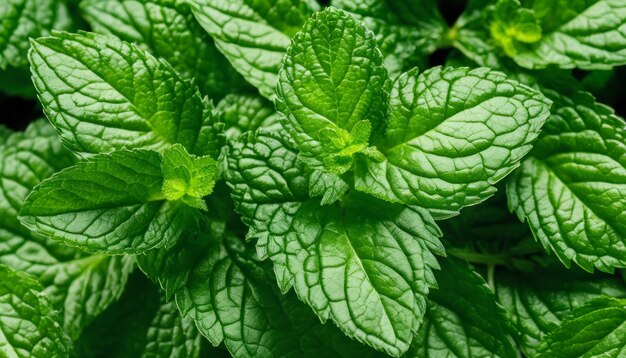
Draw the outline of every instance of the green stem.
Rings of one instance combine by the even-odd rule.
[[[495,293],[495,277],[494,279],[495,273],[495,265],[488,265],[487,270],[487,281],[492,291]]]

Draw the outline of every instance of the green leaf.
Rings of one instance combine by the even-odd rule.
[[[186,79],[194,78],[201,91],[214,99],[220,99],[230,92],[242,87],[246,83],[216,48],[212,39],[198,24],[188,8],[172,0],[82,0],[81,5],[81,12],[94,30],[100,33],[114,35],[125,41],[136,43],[157,57],[165,59]]]
[[[199,23],[213,38],[219,50],[223,53],[233,66],[248,82],[257,87],[262,95],[270,99],[274,97],[278,74],[284,56],[290,43],[290,39],[303,25],[308,17],[317,9],[318,5],[312,0],[261,0],[257,1],[237,0],[182,0],[190,6]]]
[[[168,202],[161,192],[163,181],[161,170],[161,160],[158,153],[144,150],[122,150],[109,154],[98,155],[60,172],[43,182],[29,195],[20,212],[20,219],[24,225],[38,233],[72,246],[91,252],[101,252],[109,254],[127,253],[132,254],[141,253],[154,248],[172,245],[182,236],[197,228],[199,218],[197,210],[189,207],[180,201]]]
[[[264,128],[268,130],[277,130],[281,128],[278,122],[279,115],[275,110],[273,104],[260,96],[240,94],[232,94],[227,96],[218,103],[216,108],[222,115],[222,120],[225,124],[225,133],[228,139],[235,140],[243,133],[247,131],[253,131],[260,128]]]
[[[509,319],[518,333],[517,340],[523,352],[532,358],[537,355],[539,345],[548,333],[556,329],[564,318],[570,315],[573,310],[592,300],[604,295],[622,298],[626,297],[626,287],[619,279],[605,275],[591,275],[579,270],[569,270],[556,266],[548,268],[542,268],[532,272],[498,271],[495,277],[498,300],[508,312]]]
[[[446,30],[447,26],[439,11],[437,2],[433,0],[403,1],[399,0],[333,0],[332,5],[350,12],[376,34],[376,38],[384,57],[384,64],[390,74],[394,78],[413,67],[425,65],[425,57],[436,50]]]
[[[438,264],[433,254],[443,254],[443,249],[436,236],[441,234],[426,210],[393,205],[355,193],[344,199],[340,206],[320,207],[319,201],[308,198],[309,185],[303,164],[297,161],[296,151],[291,149],[280,134],[258,132],[235,150],[230,157],[227,177],[237,209],[250,229],[249,237],[258,239],[257,248],[261,259],[271,257],[281,291],[285,292],[293,285],[299,298],[312,307],[324,322],[330,317],[349,336],[391,355],[398,356],[406,351],[425,309],[425,296],[434,282],[432,271]]]
[[[561,68],[602,69],[609,69],[615,66],[626,64],[626,34],[624,30],[626,26],[626,3],[621,0],[584,0],[580,1],[556,0],[522,1],[529,6],[539,21],[543,32],[541,39],[525,46],[517,51],[513,58],[519,65],[528,68],[544,68],[550,65],[555,65]]]
[[[220,149],[219,127],[216,123],[212,104],[201,96],[197,87],[181,78],[169,64],[154,57],[138,47],[111,37],[89,33],[72,34],[66,33],[55,33],[50,37],[41,38],[32,41],[32,49],[29,56],[34,83],[47,116],[60,133],[61,139],[70,149],[82,153],[107,153],[114,150],[140,148],[162,150],[177,142],[181,144],[192,154],[217,156]]]
[[[177,144],[165,150],[161,164],[161,169],[163,176],[163,183],[162,190],[163,194],[168,201],[173,201],[180,200],[189,206],[204,210],[208,210],[203,198],[212,193],[218,173],[217,162],[209,156],[197,157],[189,154],[182,145]]]
[[[542,36],[542,30],[533,10],[521,7],[519,0],[498,0],[495,6],[493,20],[490,25],[490,31],[494,41],[502,47],[506,54],[512,57],[516,56],[518,52],[518,43],[533,43],[539,41]]]
[[[387,159],[380,161],[362,157],[357,161],[355,183],[357,189],[389,201],[422,206],[430,210],[439,217],[451,216],[464,206],[478,204],[495,193],[494,184],[511,172],[531,147],[549,113],[550,102],[541,93],[509,79],[501,73],[484,68],[473,69],[436,67],[418,75],[416,69],[405,74],[396,81],[391,96],[388,127],[385,142],[378,147]]]
[[[542,84],[542,90],[554,103],[552,114],[546,123],[542,135],[531,154],[511,177],[507,184],[507,191],[510,209],[515,211],[520,218],[527,221],[536,237],[546,249],[554,251],[562,262],[569,266],[571,260],[589,272],[595,267],[603,271],[612,272],[614,267],[626,267],[626,127],[623,119],[615,116],[610,108],[597,103],[589,93],[579,90],[575,83],[558,81],[547,78]]]
[[[349,357],[367,357],[376,355],[371,351],[351,341],[330,324],[322,325],[314,315],[292,295],[282,295],[271,282],[272,277],[256,259],[253,248],[247,247],[237,237],[227,234],[224,238],[201,236],[177,245],[169,250],[161,250],[158,260],[162,265],[156,271],[152,271],[155,266],[142,266],[150,276],[156,277],[165,288],[175,292],[177,305],[185,315],[194,319],[200,331],[216,346],[223,341],[233,356],[242,357],[324,357],[328,356]]]
[[[459,17],[453,27],[448,34],[449,41],[454,47],[462,52],[465,56],[481,66],[490,67],[496,69],[500,68],[500,54],[496,45],[492,39],[489,32],[489,25],[490,21],[489,17],[490,13],[486,7],[494,1],[492,0],[469,0],[467,6],[464,11]]]
[[[71,349],[71,342],[55,319],[55,315],[49,303],[41,293],[41,287],[37,281],[29,275],[15,271],[0,263],[0,325],[0,354],[4,357],[32,357],[69,356]]]
[[[201,336],[191,319],[182,317],[173,301],[168,302],[161,295],[157,288],[141,275],[134,275],[129,282],[128,288],[120,300],[111,306],[86,329],[77,343],[77,349],[80,357],[147,358],[172,358],[183,357],[196,358],[200,356]]]
[[[517,350],[509,333],[513,332],[503,309],[496,301],[494,294],[481,276],[465,263],[454,259],[441,260],[441,269],[435,272],[438,288],[429,293],[427,311],[422,325],[411,346],[408,356],[421,357],[507,357],[518,358]]]
[[[382,64],[382,56],[377,47],[373,33],[343,11],[330,8],[314,15],[294,38],[279,76],[277,108],[286,116],[283,125],[293,138],[302,154],[311,160],[321,161],[324,167],[331,172],[342,173],[350,169],[353,154],[363,151],[368,146],[370,133],[375,133],[374,141],[379,139],[385,128],[384,116],[388,95],[385,88],[387,73]]]
[[[561,358],[570,357],[574,358],[581,357],[585,358],[596,357],[621,357],[626,351],[626,300],[621,300],[609,297],[603,297],[595,300],[577,309],[554,331],[543,341],[540,353],[537,357],[556,357]]]
[[[67,29],[72,25],[65,2],[57,0],[5,0],[0,3],[0,17],[2,21],[0,25],[0,69],[4,70],[8,66],[22,68],[28,66],[27,54],[29,47],[28,38],[48,35],[52,29],[62,30]]]
[[[340,176],[319,170],[314,170],[309,177],[309,194],[311,198],[321,196],[320,205],[327,205],[332,204],[339,200],[350,188],[349,186]]]
[[[4,70],[0,69],[0,77],[3,81],[0,81],[0,91],[10,96],[17,96],[32,99],[36,99],[37,93],[32,83],[30,71],[28,67],[19,68],[9,67]]]
[[[23,203],[31,188],[57,171],[73,163],[74,157],[68,150],[62,147],[52,126],[42,121],[36,121],[23,133],[16,133],[7,139],[7,145],[0,148],[0,249],[0,262],[16,269],[24,271],[36,277],[44,288],[43,292],[50,299],[53,306],[62,311],[63,325],[67,333],[74,339],[82,328],[94,317],[98,315],[112,302],[118,298],[124,288],[128,275],[134,266],[132,257],[108,257],[100,255],[90,256],[56,242],[32,234],[30,230],[22,226],[17,217]]]

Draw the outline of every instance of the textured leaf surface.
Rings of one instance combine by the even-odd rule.
[[[304,156],[316,158],[321,156],[325,167],[330,170],[335,166],[337,160],[351,160],[351,155],[368,147],[370,133],[376,133],[379,138],[384,129],[384,116],[388,96],[384,88],[387,75],[382,63],[382,56],[377,47],[373,33],[343,11],[330,8],[315,15],[294,38],[279,76],[277,108],[286,116],[283,125],[293,138]],[[361,139],[359,134],[364,123],[369,123],[369,130]]]
[[[194,78],[202,93],[214,99],[219,99],[242,86],[244,81],[215,46],[213,41],[196,21],[189,9],[172,0],[84,0],[80,3],[82,12],[95,32],[114,35],[125,41],[134,42],[157,57],[165,59],[186,79]]]
[[[439,231],[429,214],[424,210],[397,206],[355,194],[342,202],[342,207],[320,207],[317,200],[308,199],[309,185],[302,165],[297,160],[297,153],[289,147],[282,135],[259,132],[245,144],[236,149],[230,160],[229,183],[233,188],[233,197],[245,223],[252,227],[249,236],[258,239],[257,248],[261,258],[271,257],[280,287],[284,292],[293,285],[300,299],[309,304],[322,320],[330,318],[348,335],[396,357],[406,351],[425,309],[425,296],[434,281],[431,269],[438,266],[433,253],[442,254],[442,248],[437,238]]]
[[[165,200],[161,190],[163,180],[160,165],[160,156],[156,152],[141,150],[128,151],[124,150],[108,154],[99,155],[56,174],[42,183],[29,195],[20,212],[20,219],[26,226],[46,236],[91,252],[105,252],[109,254],[130,253],[139,253],[158,247],[170,245],[187,232],[192,231],[197,225],[198,215],[196,209],[190,208],[180,201],[170,202]]]
[[[42,121],[36,121],[23,133],[17,133],[8,138],[6,145],[0,149],[0,230],[0,262],[16,269],[24,271],[36,277],[45,288],[43,292],[50,299],[53,306],[61,311],[65,330],[74,339],[83,327],[94,317],[101,313],[108,305],[119,297],[125,285],[129,273],[133,267],[133,258],[126,257],[87,256],[83,253],[54,241],[37,236],[21,225],[17,217],[24,201],[31,188],[58,170],[73,163],[74,157],[68,150],[62,147],[52,126]]]
[[[210,235],[181,243],[169,250],[161,250],[161,254],[140,259],[140,266],[151,276],[157,279],[168,292],[176,294],[176,300],[181,311],[194,319],[201,332],[215,345],[223,341],[233,355],[239,357],[327,357],[378,356],[374,352],[350,340],[333,326],[320,324],[318,319],[292,295],[283,295],[278,292],[266,270],[257,260],[253,248],[246,248],[239,239],[228,235],[221,244],[218,238]]]
[[[217,46],[231,63],[235,69],[241,73],[248,82],[257,87],[262,95],[270,99],[274,97],[276,84],[278,79],[277,75],[284,56],[290,44],[290,38],[302,27],[306,20],[318,6],[313,0],[262,0],[258,1],[236,0],[184,0],[190,5],[193,12],[201,25],[214,39]]]
[[[422,67],[423,58],[435,50],[447,26],[439,11],[437,2],[433,0],[403,1],[396,0],[333,0],[332,5],[352,13],[376,34],[377,41],[385,57],[384,63],[391,76],[395,77],[413,67]]]
[[[604,296],[626,298],[626,286],[619,279],[605,275],[592,275],[573,270],[566,270],[560,267],[552,267],[548,269],[539,269],[533,272],[527,273],[508,271],[501,271],[496,274],[497,294],[499,303],[503,305],[508,312],[509,319],[517,331],[517,340],[523,352],[529,356],[536,356],[539,345],[548,333],[556,329],[565,317],[569,316],[573,310],[592,300]]]
[[[247,131],[253,131],[260,128],[264,128],[268,130],[273,130],[280,129],[280,125],[278,121],[279,115],[275,110],[273,104],[260,96],[235,94],[232,94],[227,96],[217,104],[216,108],[222,115],[222,120],[225,124],[225,133],[228,139],[235,140],[243,133]]]
[[[173,301],[168,302],[160,294],[159,290],[144,277],[140,274],[132,276],[126,291],[119,301],[112,305],[86,329],[77,344],[77,350],[80,357],[145,358],[174,358],[183,357],[196,358],[200,356],[201,336],[191,319],[182,317]]]
[[[190,206],[200,209],[207,210],[206,204],[203,200],[203,197],[208,196],[213,190],[218,173],[217,162],[209,156],[198,157],[190,154],[186,151],[182,145],[178,144],[166,149],[163,155],[161,165],[161,171],[163,175],[163,181],[162,192],[166,199],[170,201],[180,200]]]
[[[482,277],[467,264],[455,259],[443,259],[441,263],[441,269],[435,272],[438,288],[429,293],[425,318],[407,356],[422,357],[519,357],[512,339],[508,334],[512,331],[509,325],[503,308],[497,304],[494,294]]]
[[[626,64],[626,3],[621,0],[583,0],[579,1],[557,0],[537,0],[530,2],[530,8],[534,10],[543,30],[543,35],[539,41],[526,45],[523,51],[519,51],[513,58],[521,66],[529,68],[543,68],[549,65],[556,65],[562,68],[608,69],[614,66]]]
[[[365,158],[357,162],[355,184],[357,189],[389,201],[419,205],[429,209],[441,216],[448,216],[464,206],[476,204],[491,196],[495,191],[493,185],[513,170],[524,155],[530,150],[532,141],[537,137],[544,122],[549,114],[550,101],[538,92],[506,78],[503,74],[482,68],[472,70],[465,68],[445,68],[436,67],[418,75],[416,71],[410,71],[397,80],[391,95],[388,129],[384,144],[379,147],[387,159],[381,162]]]
[[[543,86],[543,92],[554,101],[552,113],[534,150],[507,183],[510,210],[515,210],[519,217],[527,221],[538,240],[548,249],[554,251],[566,265],[573,261],[589,272],[595,267],[604,271],[612,271],[614,267],[626,267],[626,123],[615,115],[609,107],[596,103],[592,95],[577,89],[575,84],[553,82],[550,87]]]
[[[69,356],[71,349],[71,343],[69,339],[64,333],[60,325],[55,319],[54,311],[47,300],[40,294],[41,287],[34,278],[23,273],[15,271],[0,263],[0,355],[7,357],[34,357]]]
[[[56,33],[50,37],[41,38],[33,41],[30,59],[34,83],[47,116],[59,131],[62,141],[72,150],[85,153],[104,153],[119,149],[143,148],[161,150],[175,143],[183,144],[192,154],[216,156],[220,148],[218,131],[210,102],[202,98],[197,87],[182,79],[171,66],[135,46],[112,37],[88,33],[73,34],[65,33]]]
[[[0,3],[0,36],[0,69],[4,69],[8,66],[17,67],[24,67],[28,66],[27,54],[29,47],[28,38],[48,35],[52,29],[63,30],[70,27],[71,23],[65,2],[57,0],[40,0],[36,1],[26,0],[5,0]]]
[[[581,357],[585,358],[598,357],[618,358],[626,355],[626,301],[607,297],[594,300],[575,310],[572,315],[565,319],[560,326],[547,337],[544,341],[538,357],[544,358],[549,357],[563,358],[568,357]]]

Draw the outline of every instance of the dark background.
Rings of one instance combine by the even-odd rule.
[[[583,82],[586,88],[595,95],[599,102],[606,104],[614,108],[619,115],[623,117],[626,113],[626,97],[623,93],[626,81],[626,67],[621,67],[611,71],[599,71],[591,72],[575,70],[573,75]],[[21,98],[0,93],[0,123],[14,130],[22,130],[33,120],[43,116],[40,106],[36,99]],[[466,0],[439,0],[442,13],[449,25],[453,24],[466,6]],[[430,66],[443,65],[451,49],[441,49],[432,54],[429,58]],[[323,5],[328,5],[330,0],[318,0]],[[4,80],[0,72],[0,81]]]

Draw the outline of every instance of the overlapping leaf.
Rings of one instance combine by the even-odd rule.
[[[233,197],[245,223],[252,227],[249,236],[257,239],[257,247],[262,258],[272,258],[279,285],[284,292],[293,286],[300,299],[310,305],[323,321],[330,318],[349,336],[395,356],[401,355],[406,350],[425,310],[425,295],[434,283],[431,269],[438,266],[433,253],[442,254],[442,248],[437,238],[439,231],[426,210],[392,205],[357,193],[343,200],[340,206],[320,207],[318,200],[308,198],[309,185],[305,169],[297,160],[297,154],[281,135],[259,132],[231,154],[228,180],[233,189]]]
[[[29,56],[34,83],[47,116],[60,133],[61,139],[72,150],[83,153],[107,153],[114,150],[140,148],[162,150],[175,143],[180,143],[192,154],[217,156],[220,149],[219,127],[214,116],[212,104],[202,97],[197,87],[184,79],[168,64],[133,45],[111,37],[89,33],[72,34],[66,33],[56,33],[50,37],[40,38],[32,42],[32,49]]]

